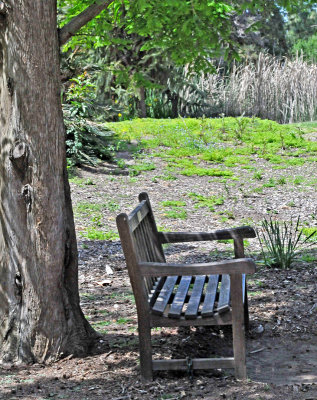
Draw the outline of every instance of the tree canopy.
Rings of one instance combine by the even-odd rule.
[[[276,8],[286,10],[293,13],[301,7],[306,7],[313,2],[302,1],[280,0],[269,4],[263,0],[259,0],[254,2],[237,0],[233,1],[170,0],[154,1],[138,0],[132,2],[128,0],[101,1],[97,2],[90,0],[57,0],[60,17],[59,19],[62,30],[89,7],[100,12],[95,18],[87,23],[78,32],[74,32],[73,38],[67,47],[73,47],[78,45],[95,48],[113,45],[123,49],[131,46],[131,35],[135,34],[143,38],[143,44],[139,51],[146,51],[157,48],[175,63],[180,65],[189,64],[195,71],[212,69],[211,58],[218,57],[237,56],[237,45],[234,34],[235,27],[234,18],[246,12],[253,15],[258,16],[262,13],[267,14],[276,12]],[[260,19],[249,20],[247,31],[257,27]],[[118,30],[124,31],[127,36],[120,37],[116,34]]]

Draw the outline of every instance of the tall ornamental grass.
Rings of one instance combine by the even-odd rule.
[[[304,121],[312,121],[317,119],[317,64],[312,64],[305,61],[299,56],[293,60],[276,58],[260,53],[256,62],[246,62],[240,65],[234,64],[227,76],[220,70],[215,75],[202,75],[199,83],[200,89],[208,93],[206,114],[213,113],[224,114],[228,116],[236,116],[240,115],[255,116],[276,121],[282,123],[288,123]]]

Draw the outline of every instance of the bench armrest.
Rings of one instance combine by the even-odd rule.
[[[139,262],[138,264],[140,269],[141,275],[145,277],[166,276],[202,275],[225,274],[235,274],[254,273],[256,270],[256,264],[251,258],[241,258],[239,259],[227,260],[216,262],[207,263],[187,264],[164,263],[152,262]]]
[[[253,238],[257,236],[253,228],[248,226],[239,227],[230,229],[217,230],[212,232],[163,232],[158,232],[158,237],[161,244],[168,243],[175,243],[197,241],[222,240],[234,239],[241,238]]]

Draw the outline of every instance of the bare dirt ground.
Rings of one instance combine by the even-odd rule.
[[[282,220],[289,220],[291,216],[298,216],[311,227],[316,226],[316,178],[315,167],[312,163],[286,169],[273,170],[271,165],[262,161],[254,165],[264,173],[261,181],[253,179],[254,170],[235,168],[234,173],[241,178],[237,181],[211,177],[187,177],[176,174],[177,180],[164,180],[163,163],[153,158],[156,168],[133,178],[109,163],[97,168],[85,168],[78,171],[79,178],[71,184],[79,244],[80,288],[82,307],[86,316],[100,335],[90,355],[79,359],[70,356],[50,365],[39,365],[15,367],[7,366],[0,369],[0,399],[90,399],[124,400],[129,399],[244,399],[256,400],[317,399],[317,294],[316,246],[301,252],[292,269],[284,271],[259,267],[257,273],[249,278],[249,294],[251,329],[247,336],[247,365],[249,378],[247,382],[236,381],[231,371],[196,372],[192,377],[185,373],[158,373],[153,382],[141,383],[138,367],[138,345],[135,307],[119,240],[88,240],[82,236],[89,225],[115,230],[115,216],[121,211],[130,211],[137,201],[138,192],[145,191],[149,193],[158,225],[171,230],[206,231],[228,226],[251,225],[259,228],[259,221],[270,214]],[[188,329],[163,329],[153,331],[154,357],[205,356],[214,354],[227,356],[231,354],[231,329],[206,328]],[[223,258],[232,253],[230,243],[170,245],[166,250],[169,260],[199,261]],[[187,219],[166,218],[166,209],[160,203],[164,200],[181,200],[186,201]],[[194,192],[207,196],[222,195],[226,201],[211,211],[205,207],[198,208],[188,192]],[[102,210],[102,218],[80,212],[77,205],[84,204],[108,204]],[[286,184],[273,187],[265,187],[262,192],[253,190],[273,177],[286,176]],[[249,240],[246,252],[258,261],[261,257],[258,239]],[[300,184],[293,185],[295,175],[305,178]]]

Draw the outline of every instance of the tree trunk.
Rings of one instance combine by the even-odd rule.
[[[60,97],[59,52],[56,17],[56,0],[7,0],[6,16],[0,16],[0,221],[0,360],[7,362],[40,362],[68,354],[80,355],[85,353],[94,333],[84,317],[79,305],[77,258],[77,250],[69,188],[66,169],[65,136]]]
[[[140,117],[142,118],[147,118],[146,105],[145,89],[144,87],[140,87],[140,102],[139,100],[140,108]]]

